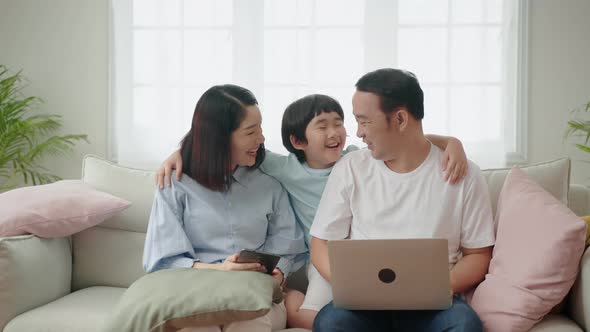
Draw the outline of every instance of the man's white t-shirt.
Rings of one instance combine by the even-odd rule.
[[[456,185],[445,182],[441,168],[442,151],[431,143],[431,150],[424,162],[416,169],[408,173],[397,173],[389,169],[384,162],[373,158],[370,151],[365,149],[349,153],[335,165],[328,180],[310,231],[311,235],[324,240],[353,239],[448,238],[449,263],[451,268],[461,257],[461,248],[479,248],[493,246],[495,239],[491,203],[486,182],[477,165],[468,161],[468,175]]]

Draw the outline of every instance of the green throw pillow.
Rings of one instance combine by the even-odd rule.
[[[125,291],[107,323],[105,331],[118,332],[172,331],[189,326],[205,326],[226,324],[232,322],[252,319],[268,314],[273,304],[282,302],[282,293],[278,284],[271,276],[258,272],[202,270],[188,269],[163,270],[146,275],[136,281]]]

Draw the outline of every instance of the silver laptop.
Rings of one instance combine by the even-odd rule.
[[[440,310],[449,308],[452,303],[448,256],[448,241],[444,239],[388,239],[386,240],[344,240],[328,241],[328,249],[331,272],[334,306],[352,310]]]

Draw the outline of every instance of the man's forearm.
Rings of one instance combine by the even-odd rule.
[[[328,255],[327,240],[319,239],[312,236],[311,243],[311,261],[314,266],[326,281],[331,282],[331,277],[329,261]]]
[[[476,253],[464,256],[452,269],[450,274],[451,288],[454,294],[461,293],[466,291],[474,287],[484,279],[488,269],[491,256],[491,251],[489,252]]]

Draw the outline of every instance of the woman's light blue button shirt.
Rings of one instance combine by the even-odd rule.
[[[294,269],[293,263],[302,261],[296,256],[306,252],[303,232],[296,221],[285,190],[278,181],[256,169],[252,170],[239,166],[232,176],[234,180],[228,192],[223,193],[210,190],[202,186],[187,175],[183,175],[181,181],[176,181],[175,176],[171,176],[171,187],[156,190],[148,227],[143,257],[143,266],[147,273],[163,269],[192,266],[195,261],[210,263],[220,263],[228,256],[238,252],[242,249],[253,249],[281,255],[278,266],[286,275]]]

